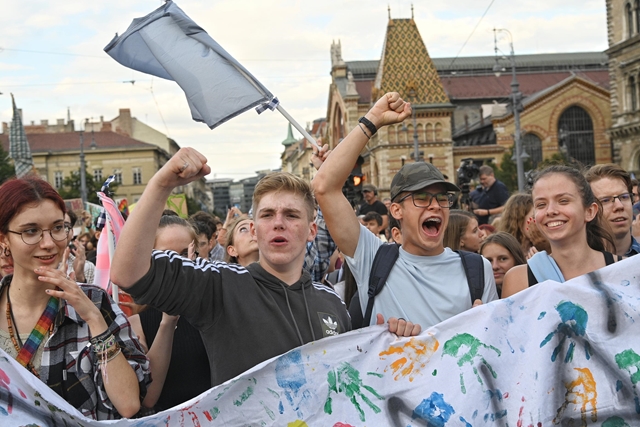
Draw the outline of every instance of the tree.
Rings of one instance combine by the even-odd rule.
[[[511,193],[518,192],[517,166],[516,162],[512,160],[514,148],[513,146],[508,151],[504,153],[499,167],[491,163],[488,164],[494,169],[496,178],[505,184]],[[533,168],[531,159],[528,158],[523,161],[524,172],[532,170]]]
[[[186,199],[188,216],[189,215],[191,215],[199,211],[203,211],[206,209],[203,209],[200,203],[196,200],[186,195],[185,194]]]
[[[9,159],[8,154],[4,149],[0,143],[0,183],[2,183],[11,177],[15,176],[15,172],[13,164],[11,160]]]
[[[65,199],[81,198],[81,183],[80,170],[76,171],[73,171],[70,176],[66,177],[63,181],[63,185],[61,189],[59,189],[59,194]],[[96,193],[100,191],[103,183],[101,182],[95,182],[93,175],[87,173],[85,167],[85,173],[87,193],[87,201],[96,204],[100,204],[99,199]],[[118,183],[112,182],[109,187],[114,194]]]

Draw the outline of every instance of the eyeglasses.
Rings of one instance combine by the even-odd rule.
[[[23,231],[19,232],[8,230],[11,233],[20,235],[24,243],[28,245],[33,245],[37,244],[42,240],[44,231],[48,231],[52,239],[56,241],[62,241],[66,240],[70,229],[67,225],[61,224],[62,225],[57,225],[49,229],[34,228],[30,228]]]
[[[420,191],[418,192],[414,192],[407,195],[398,201],[398,204],[411,196],[414,206],[422,208],[426,208],[430,206],[434,197],[437,202],[439,206],[445,208],[449,208],[453,205],[455,197],[454,193],[439,193],[435,194],[424,191]]]
[[[632,194],[630,193],[622,193],[622,194],[615,196],[604,197],[599,199],[599,200],[603,206],[606,206],[615,203],[615,199],[617,199],[623,204],[624,204],[631,201],[632,199]]]

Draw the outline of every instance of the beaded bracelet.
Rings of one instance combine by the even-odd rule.
[[[92,338],[90,341],[96,353],[101,353],[105,352],[115,345],[116,345],[116,341],[114,335],[110,334],[104,338],[100,337],[105,334],[101,334],[100,336]]]

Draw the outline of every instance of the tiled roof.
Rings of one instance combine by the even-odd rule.
[[[442,83],[449,97],[454,100],[469,99],[481,99],[506,98],[510,97],[512,76],[508,73],[503,73],[499,78],[493,75],[471,76],[450,76],[442,78]],[[520,92],[526,97],[534,94],[555,85],[572,76],[571,72],[557,72],[555,73],[525,73],[517,75]],[[600,71],[588,71],[575,74],[609,91],[609,75],[607,70]]]
[[[435,66],[430,58],[423,40],[413,19],[391,19],[388,24],[384,45],[383,53],[376,78],[375,87],[382,93],[397,91],[407,100],[411,89],[415,90],[415,96],[412,100],[414,104],[449,104],[449,100],[443,88]]]
[[[28,142],[33,153],[55,151],[79,150],[80,146],[80,132],[65,132],[63,133],[33,133],[28,135]],[[103,148],[129,148],[138,147],[157,148],[157,146],[143,142],[115,132],[94,132],[93,136],[98,149]],[[84,150],[91,150],[92,134],[88,132],[84,134]],[[0,141],[7,152],[8,151],[9,143],[7,134],[0,134]]]

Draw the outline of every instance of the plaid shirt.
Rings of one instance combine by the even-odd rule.
[[[319,208],[316,219],[318,230],[317,236],[314,241],[307,244],[307,251],[305,257],[303,268],[309,272],[314,282],[322,282],[325,274],[328,269],[330,258],[335,251],[337,246],[330,235],[325,222],[322,212]]]
[[[209,254],[209,257],[210,261],[225,261],[225,256],[226,252],[224,247],[218,243],[212,249]]]
[[[84,416],[98,420],[107,420],[121,418],[107,396],[104,386],[99,364],[93,347],[89,345],[91,336],[88,325],[79,316],[73,307],[61,298],[58,314],[54,322],[54,329],[45,343],[41,361],[40,378],[48,386],[81,412]],[[132,330],[126,317],[118,307],[100,287],[87,285],[79,285],[87,296],[99,309],[108,326],[109,330],[115,337],[130,365],[135,372],[139,382],[141,400],[146,394],[146,386],[150,383],[149,362]],[[0,295],[11,282],[12,275],[4,277],[0,285]]]

